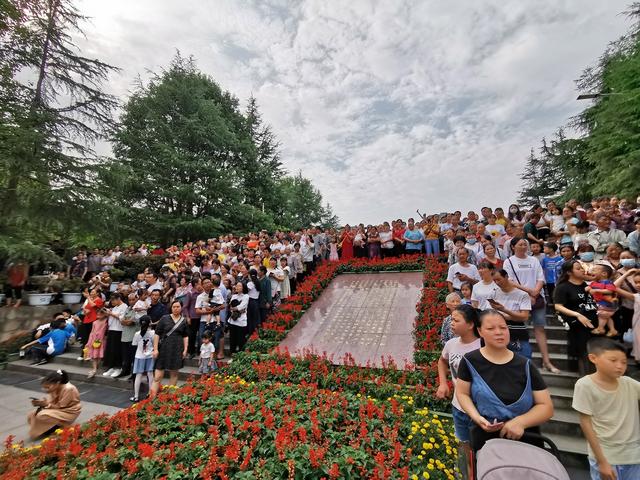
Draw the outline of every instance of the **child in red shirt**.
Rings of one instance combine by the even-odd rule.
[[[593,272],[595,279],[585,290],[592,295],[598,306],[598,327],[591,332],[594,334],[601,335],[605,333],[605,325],[608,330],[606,336],[611,337],[617,336],[618,333],[614,326],[613,317],[618,308],[617,289],[611,279],[613,275],[613,270],[609,265],[603,264],[598,264],[593,267]]]

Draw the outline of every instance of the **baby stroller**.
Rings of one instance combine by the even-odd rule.
[[[549,438],[539,435],[527,433],[522,437],[528,441],[542,442],[549,446],[549,450],[537,447],[528,443],[500,438],[488,440],[483,447],[476,453],[476,464],[475,479],[481,480],[570,480],[568,473],[558,459],[558,448]]]

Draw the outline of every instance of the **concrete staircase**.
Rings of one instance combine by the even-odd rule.
[[[542,427],[542,433],[554,441],[561,452],[560,459],[565,466],[588,469],[587,452],[587,444],[579,424],[579,415],[571,408],[574,386],[579,377],[577,373],[568,371],[569,361],[567,354],[567,332],[554,314],[548,313],[547,318],[548,325],[546,329],[549,353],[552,363],[562,371],[558,375],[541,369],[542,375],[550,391],[555,411],[553,418]],[[530,341],[534,351],[533,356],[534,363],[540,368],[542,364],[542,359],[538,349],[532,327],[529,327]],[[637,379],[640,374],[640,371],[632,360],[629,360],[627,374]]]
[[[132,390],[132,383],[125,377],[117,379],[101,376],[105,369],[99,369],[95,377],[88,379],[87,376],[91,368],[91,361],[77,361],[81,351],[79,345],[74,345],[69,347],[67,352],[54,358],[51,362],[40,366],[31,365],[32,359],[20,359],[9,362],[6,370],[43,376],[50,371],[54,371],[61,368],[67,372],[72,382],[76,382],[81,381],[87,383],[92,383]],[[184,362],[184,367],[179,371],[178,384],[182,384],[191,376],[199,377],[198,370],[198,358],[192,359],[187,358]],[[227,363],[230,361],[228,357],[229,353],[227,351],[227,358],[217,363]],[[165,378],[168,378],[168,374],[165,374]]]

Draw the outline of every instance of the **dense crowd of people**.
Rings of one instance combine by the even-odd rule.
[[[592,371],[604,353],[629,352],[618,340],[630,345],[633,358],[640,363],[640,242],[640,211],[623,198],[603,197],[581,206],[573,199],[561,207],[552,202],[525,211],[514,204],[507,209],[483,207],[479,214],[455,212],[397,220],[376,225],[346,226],[339,230],[316,227],[295,232],[261,232],[243,237],[231,235],[164,248],[146,246],[77,252],[64,275],[88,281],[81,313],[62,312],[30,345],[36,362],[43,362],[60,351],[60,345],[75,336],[84,348],[78,361],[92,361],[91,377],[103,366],[104,375],[114,377],[129,375],[135,380],[132,401],[139,401],[142,379],[149,381],[151,396],[157,392],[166,369],[173,384],[186,356],[198,357],[199,373],[211,373],[225,354],[225,331],[231,355],[242,350],[247,339],[319,262],[367,258],[382,258],[407,254],[441,255],[449,264],[447,306],[451,314],[444,320],[441,333],[444,350],[439,364],[440,384],[437,394],[441,399],[451,395],[446,381],[449,371],[454,379],[453,414],[458,439],[478,448],[489,438],[498,435],[518,439],[553,416],[553,407],[543,377],[533,364],[528,325],[532,326],[544,370],[559,373],[548,352],[546,332],[548,314],[555,311],[568,331],[568,356],[582,376]],[[605,458],[629,458],[612,449],[598,447],[597,437],[611,433],[601,425],[591,423],[588,402],[583,397],[573,406],[590,420],[584,428],[595,460],[593,469],[605,478],[612,466]],[[166,259],[158,272],[148,269],[114,286],[110,274],[121,257],[159,255]],[[591,375],[593,382],[616,383],[621,373],[602,374],[601,368]],[[639,442],[637,429],[625,433],[625,441]],[[627,406],[637,385],[637,381],[620,401]]]

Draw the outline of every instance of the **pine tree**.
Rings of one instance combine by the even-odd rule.
[[[68,0],[3,0],[0,10],[7,13],[0,22],[0,158],[0,223],[2,234],[12,236],[7,243],[43,239],[50,235],[67,233],[83,219],[91,218],[81,209],[91,201],[94,192],[88,169],[98,161],[92,146],[96,140],[107,138],[114,126],[112,113],[117,104],[116,99],[103,91],[102,86],[115,68],[98,60],[82,56],[73,42],[72,34],[82,34],[81,24],[85,19]]]

